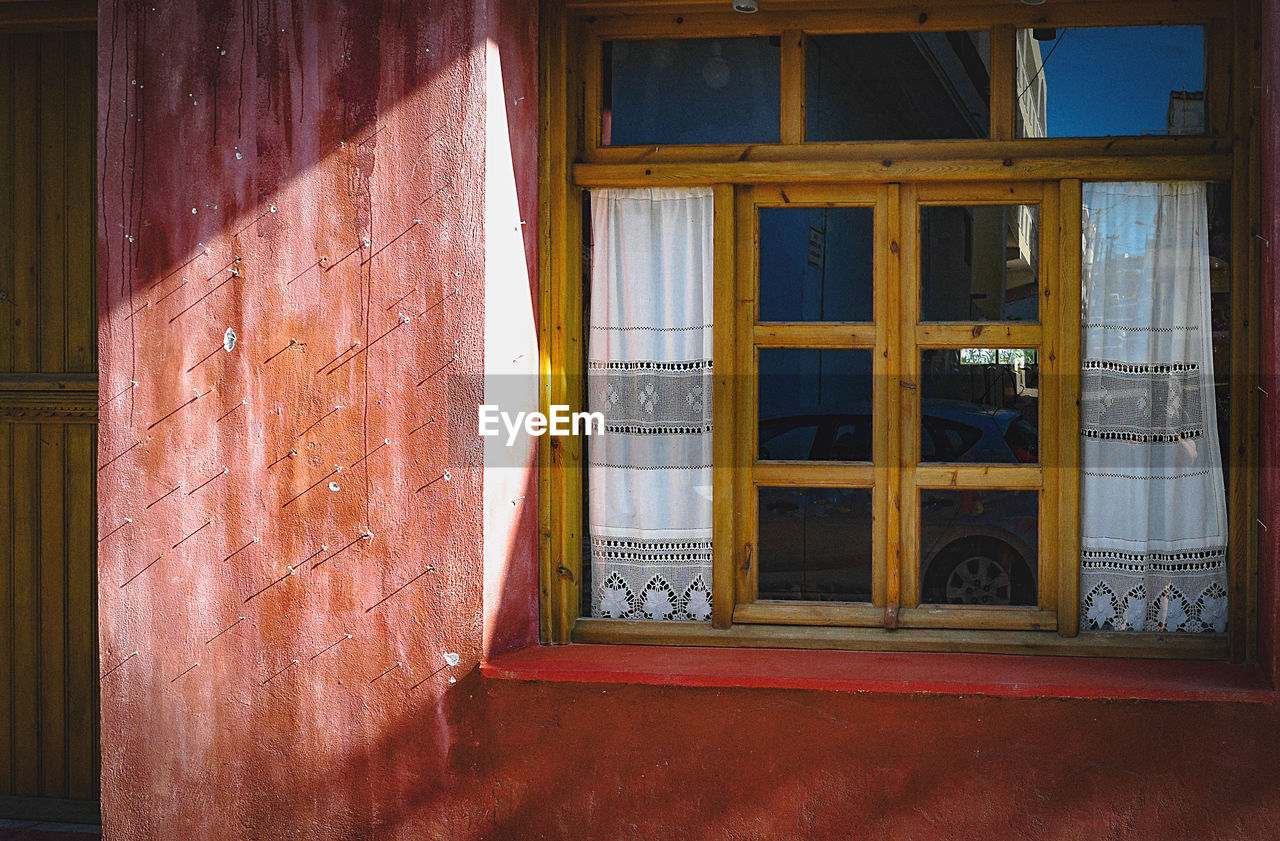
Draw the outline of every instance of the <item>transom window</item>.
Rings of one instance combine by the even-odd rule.
[[[1226,5],[1129,3],[1095,11],[1008,3],[998,21],[954,5],[926,15],[885,2],[846,12],[789,3],[748,16],[720,10],[674,15],[599,2],[551,12],[544,42],[544,400],[606,414],[604,437],[555,439],[542,451],[543,638],[570,641],[1139,655],[1248,660],[1253,650],[1257,334],[1247,315],[1257,306],[1249,181],[1253,58],[1236,35],[1249,29]]]

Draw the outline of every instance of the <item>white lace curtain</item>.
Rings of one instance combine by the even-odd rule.
[[[1203,183],[1097,183],[1084,187],[1082,402],[1082,547],[1081,572],[1082,626],[1088,629],[1142,631],[1224,631],[1227,623],[1227,517],[1215,403],[1211,335],[1206,190]]]
[[[591,195],[592,239],[588,365],[588,410],[605,414],[605,433],[588,438],[588,509],[593,617],[660,620],[709,620],[712,549],[712,428],[713,198],[710,189],[595,190]]]

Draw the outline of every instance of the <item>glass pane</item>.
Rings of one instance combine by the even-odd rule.
[[[873,317],[873,285],[874,209],[866,207],[835,207],[831,208],[760,208],[759,215],[760,320],[765,321],[871,321]]]
[[[1035,349],[933,349],[922,352],[921,385],[922,405],[921,462],[1038,463],[1038,355]]]
[[[926,206],[921,208],[921,312],[923,321],[1035,321],[1038,317],[1038,207],[1034,205]]]
[[[1164,134],[1197,135],[1205,134],[1205,53],[1203,28],[1198,26],[1054,29],[1046,28],[1019,30],[1017,42],[1018,134],[1023,137],[1061,137]]]
[[[921,495],[921,602],[931,604],[1007,605],[1036,605],[1037,601],[1038,492],[1002,490],[922,490]]]
[[[759,459],[827,461],[842,460],[871,460],[872,351],[859,349],[814,349],[764,348],[759,350]]]
[[[984,138],[989,136],[989,35],[987,31],[942,33],[817,35],[808,37],[806,51],[807,141],[840,141],[957,138]]]
[[[760,599],[773,599],[871,602],[871,545],[872,495],[870,489],[812,488],[759,488],[758,595]]]
[[[779,142],[780,138],[780,46],[774,38],[748,38],[621,41],[605,42],[602,119],[603,145],[622,145]]]

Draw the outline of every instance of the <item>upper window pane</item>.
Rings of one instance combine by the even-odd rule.
[[[604,145],[692,144],[707,143],[777,143],[780,139],[780,46],[775,38],[757,37],[716,39],[677,39],[605,42],[602,120],[602,141]]]
[[[807,141],[834,141],[961,138],[985,138],[989,136],[989,33],[978,32],[810,35],[806,43]]]
[[[759,272],[760,320],[788,322],[815,321],[871,321],[873,317],[873,284],[874,210],[869,207],[836,207],[790,208],[761,208],[759,212]]]
[[[979,205],[975,206],[927,206],[920,208],[922,313],[923,321],[1035,321],[1038,316],[1038,207],[1034,205]]]
[[[1019,30],[1017,44],[1018,135],[1022,137],[1065,137],[1135,135],[1200,135],[1205,133],[1205,43],[1203,27],[1196,26],[1056,29],[1050,28]]]

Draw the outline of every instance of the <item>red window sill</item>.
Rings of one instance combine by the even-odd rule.
[[[502,655],[481,664],[481,674],[488,678],[509,680],[721,687],[809,689],[890,694],[978,695],[1037,698],[1274,703],[1277,695],[1260,667],[1210,662],[969,654],[943,654],[577,644],[561,646],[532,646]]]

